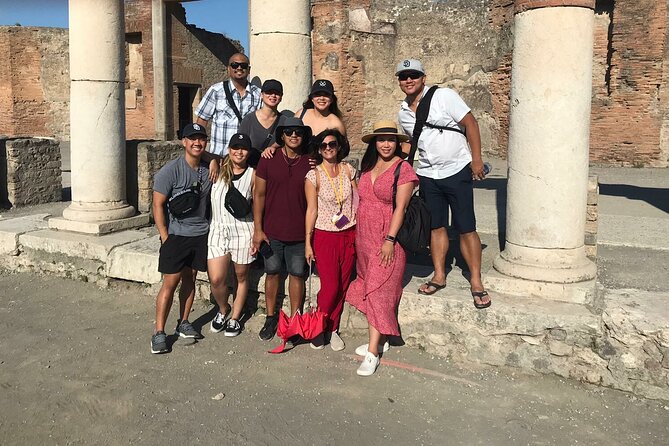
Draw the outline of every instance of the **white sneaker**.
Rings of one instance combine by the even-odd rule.
[[[222,331],[226,326],[228,320],[230,316],[231,312],[229,312],[225,315],[219,312],[218,311],[214,318],[211,322],[210,327],[210,331],[213,333],[218,333]]]
[[[372,354],[368,352],[357,370],[357,374],[360,376],[370,376],[374,374],[379,365],[379,357]]]
[[[344,342],[336,331],[331,332],[330,342],[330,346],[333,351],[341,351],[345,349],[345,344]]]
[[[368,344],[364,344],[356,348],[355,353],[356,355],[361,356],[365,356],[368,352]],[[384,346],[379,345],[378,351],[384,353],[388,351],[390,347],[389,343],[387,341],[382,345]]]

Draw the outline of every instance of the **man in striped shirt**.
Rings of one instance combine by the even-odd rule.
[[[261,101],[261,93],[258,87],[249,83],[248,78],[250,66],[248,57],[240,52],[231,56],[228,62],[228,68],[229,80],[217,83],[211,86],[195,110],[197,117],[196,123],[205,126],[211,121],[211,133],[210,152],[222,156],[227,154],[227,148],[230,138],[237,132],[242,118],[260,107]],[[227,98],[226,87],[230,93],[230,97],[235,105],[236,110],[232,107]]]

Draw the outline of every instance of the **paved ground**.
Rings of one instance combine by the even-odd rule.
[[[356,377],[357,358],[351,352],[363,339],[344,338],[349,345],[344,353],[311,350],[306,344],[278,357],[264,353],[270,347],[249,331],[234,340],[205,332],[206,338],[194,346],[177,342],[169,355],[149,355],[149,335],[152,327],[153,299],[132,288],[99,289],[92,284],[26,274],[0,275],[0,445],[64,444],[164,444],[303,445],[317,444],[534,445],[656,445],[669,443],[669,406],[665,403],[639,399],[620,392],[582,385],[552,377],[519,375],[504,369],[464,369],[414,349],[396,348],[385,355],[377,375],[369,378]],[[197,307],[193,318],[203,325],[210,318],[209,308]]]

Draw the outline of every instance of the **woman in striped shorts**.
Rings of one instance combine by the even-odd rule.
[[[232,136],[229,145],[229,154],[223,159],[218,180],[212,187],[211,196],[211,207],[212,215],[208,239],[208,272],[212,293],[218,305],[219,311],[212,320],[210,330],[217,333],[225,329],[225,336],[231,337],[239,335],[241,331],[239,322],[248,292],[248,276],[250,264],[254,261],[256,252],[252,246],[253,224],[253,215],[251,211],[245,217],[235,218],[225,207],[226,196],[232,184],[250,204],[255,177],[254,169],[247,165],[251,145],[249,136],[241,132]],[[226,276],[232,260],[237,281],[237,286],[232,309],[229,304]]]

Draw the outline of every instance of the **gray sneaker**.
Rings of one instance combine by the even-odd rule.
[[[167,337],[164,331],[159,331],[152,336],[151,343],[151,353],[158,354],[165,353],[169,351],[167,344]]]
[[[188,320],[184,320],[177,323],[177,327],[175,331],[175,334],[182,338],[193,339],[199,339],[203,336],[198,332],[195,329],[192,325]]]

